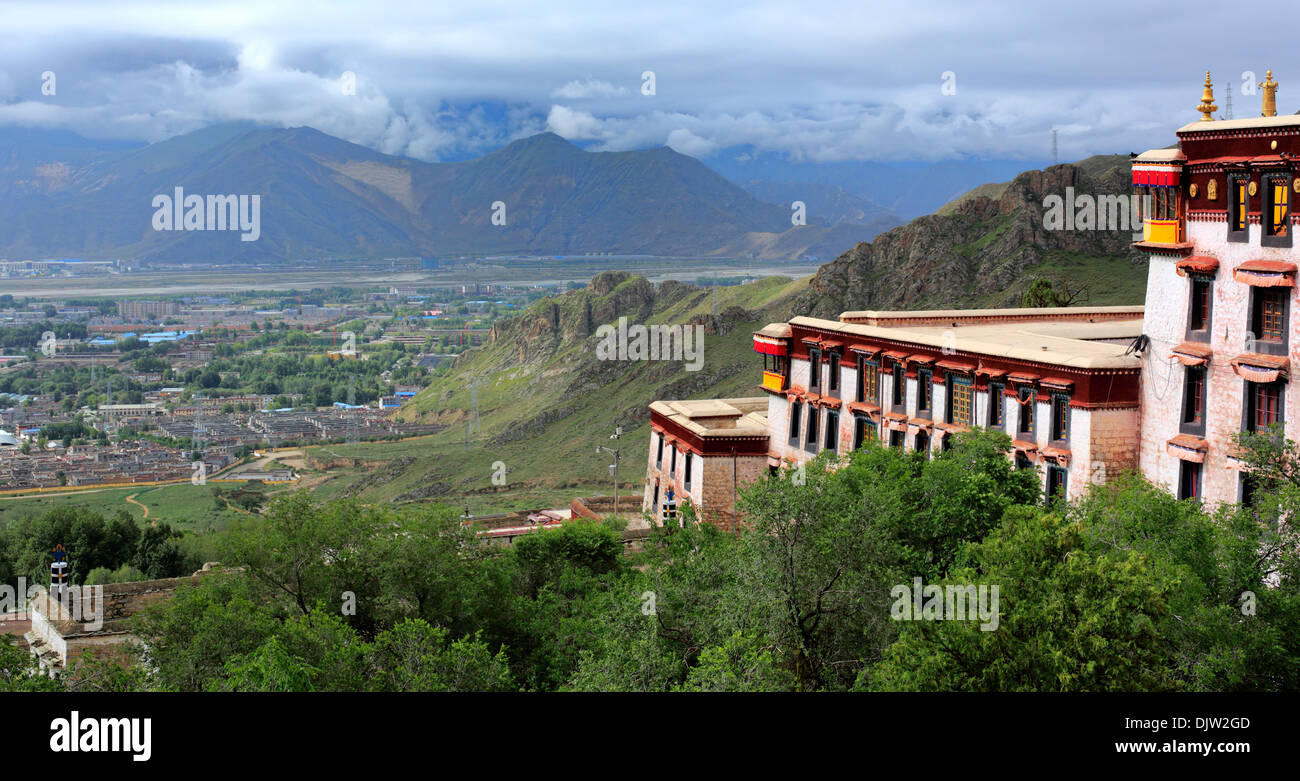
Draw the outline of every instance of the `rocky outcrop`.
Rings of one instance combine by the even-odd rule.
[[[944,213],[924,216],[878,236],[873,242],[859,244],[819,270],[793,308],[797,312],[832,318],[849,309],[916,309],[970,306],[979,303],[1016,307],[1033,268],[1059,253],[1082,257],[1138,256],[1131,252],[1132,230],[1048,230],[1044,225],[1044,199],[1053,193],[1064,198],[1071,187],[1076,195],[1127,195],[1130,191],[1126,168],[1115,166],[1089,174],[1084,168],[1066,164],[1020,174],[994,198],[977,195],[955,202]],[[1135,301],[1141,302],[1141,291],[1135,291]]]

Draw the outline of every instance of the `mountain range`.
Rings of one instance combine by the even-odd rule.
[[[471,161],[432,163],[382,154],[305,127],[284,129],[229,122],[145,146],[94,143],[65,132],[3,129],[0,137],[0,258],[113,258],[196,263],[263,262],[284,259],[529,254],[748,255],[758,257],[833,256],[901,221],[868,201],[831,186],[745,190],[693,158],[664,147],[630,152],[588,152],[549,132],[525,138]],[[259,195],[258,238],[248,242],[235,230],[155,230],[155,196],[171,195],[178,186],[188,195]],[[798,191],[813,207],[806,225],[792,226],[790,205],[768,202]]]

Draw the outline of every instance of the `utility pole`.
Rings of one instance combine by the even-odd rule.
[[[613,478],[614,488],[614,515],[618,515],[618,470],[621,458],[620,455],[620,449],[607,447],[599,444],[596,451],[598,456],[603,451],[612,455],[615,462],[608,467]],[[610,439],[616,441],[620,439],[622,432],[621,426],[615,426],[615,433],[610,436]]]

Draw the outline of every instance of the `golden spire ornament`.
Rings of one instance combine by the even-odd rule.
[[[1257,83],[1262,90],[1262,109],[1261,116],[1268,117],[1276,116],[1276,94],[1279,84],[1272,79],[1272,73],[1270,69],[1266,73],[1266,81]]]
[[[1201,101],[1198,107],[1198,111],[1202,114],[1201,121],[1213,121],[1213,113],[1218,107],[1214,103],[1213,89],[1209,70],[1207,71]]]

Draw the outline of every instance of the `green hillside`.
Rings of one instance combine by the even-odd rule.
[[[399,413],[405,419],[448,424],[451,428],[434,435],[398,443],[364,443],[309,448],[309,454],[318,464],[336,463],[308,476],[323,497],[352,496],[374,502],[410,502],[468,494],[471,512],[562,506],[574,497],[610,493],[609,455],[595,453],[598,445],[615,446],[609,438],[617,424],[623,426],[621,492],[640,493],[648,449],[648,405],[652,400],[760,395],[761,359],[752,351],[752,332],[771,321],[788,317],[788,300],[806,287],[806,281],[771,278],[740,286],[716,288],[716,293],[676,282],[665,282],[656,291],[644,278],[611,271],[597,276],[589,287],[540,302],[518,317],[500,323],[492,344],[473,350],[435,380]],[[624,316],[633,322],[673,325],[699,324],[705,327],[702,369],[691,373],[679,362],[597,361],[595,328]],[[480,430],[466,443],[473,380],[477,377]],[[504,488],[492,485],[493,463],[504,462],[508,481]]]

